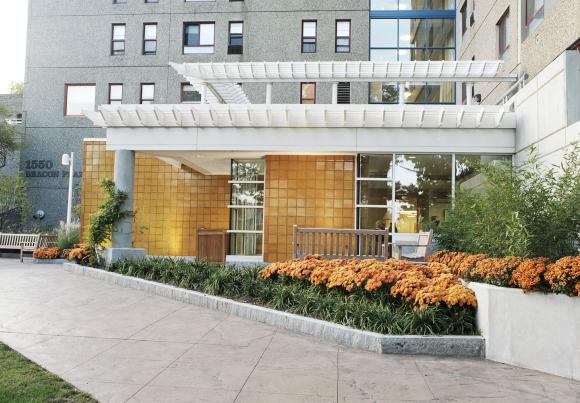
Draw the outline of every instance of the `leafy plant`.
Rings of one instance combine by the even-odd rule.
[[[77,226],[70,226],[67,228],[63,227],[58,230],[57,235],[57,246],[62,249],[72,249],[76,245],[80,243],[80,228]]]
[[[561,165],[547,167],[539,161],[537,153],[533,152],[528,160],[518,165],[482,165],[478,167],[486,178],[486,186],[479,190],[457,190],[454,208],[450,210],[448,217],[436,230],[436,238],[440,246],[449,250],[466,252],[474,254],[485,253],[493,257],[516,256],[524,257],[546,256],[553,259],[564,256],[577,254],[580,240],[580,145],[574,144]]]
[[[5,232],[16,231],[24,226],[31,212],[31,204],[28,196],[26,183],[22,175],[8,176],[0,173],[0,232]]]
[[[100,181],[100,184],[105,193],[106,197],[105,201],[100,205],[95,213],[91,216],[88,231],[88,242],[91,246],[98,247],[106,242],[111,240],[114,225],[120,221],[134,216],[132,211],[124,209],[124,205],[128,198],[128,194],[124,192],[115,189],[115,185],[113,181],[105,178]]]
[[[5,158],[11,153],[19,149],[20,145],[20,132],[17,126],[8,124],[5,120],[6,119],[13,115],[4,105],[0,104],[0,157]]]

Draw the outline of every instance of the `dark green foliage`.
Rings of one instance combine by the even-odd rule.
[[[222,296],[296,314],[325,320],[364,330],[387,334],[415,334],[424,335],[447,334],[475,334],[475,311],[470,308],[460,308],[430,307],[422,311],[416,311],[408,304],[399,302],[380,290],[372,292],[356,292],[348,293],[342,290],[317,286],[283,277],[263,281],[259,276],[260,267],[243,268],[214,265],[204,262],[193,262],[182,259],[162,258],[145,258],[120,261],[111,265],[108,269],[113,272],[168,284],[210,294]]]
[[[496,257],[512,256],[529,257],[544,256],[555,260],[563,256],[578,254],[578,247],[580,240],[580,145],[574,144],[560,167],[547,167],[538,161],[537,155],[532,153],[532,158],[517,166],[506,165],[496,166],[485,165],[478,167],[487,179],[483,190],[475,191],[458,191],[454,208],[450,210],[448,217],[437,229],[436,238],[442,248],[476,254],[483,253]]]
[[[82,402],[91,403],[97,403],[90,395],[78,390],[63,380],[40,367],[6,346],[0,343],[0,402],[21,403],[37,402],[58,403],[78,403]]]
[[[21,174],[10,176],[0,173],[0,232],[16,232],[22,230],[30,216],[31,210],[31,204],[28,197],[28,191],[25,179]]]
[[[122,209],[129,196],[124,192],[115,190],[115,185],[113,181],[105,178],[99,182],[106,195],[105,201],[99,206],[97,211],[91,216],[88,231],[88,243],[92,246],[99,246],[111,239],[114,224],[126,218],[133,216],[133,212]]]

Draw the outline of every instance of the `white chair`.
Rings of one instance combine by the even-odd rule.
[[[409,260],[418,261],[418,263],[422,263],[426,262],[429,254],[429,247],[431,243],[433,236],[433,230],[426,232],[420,232],[418,236],[417,242],[395,242],[394,245],[397,252],[397,257],[400,259],[405,259]],[[415,252],[403,252],[402,249],[404,247],[415,247]]]

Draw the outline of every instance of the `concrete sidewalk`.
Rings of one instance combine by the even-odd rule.
[[[299,335],[282,332],[269,326],[153,296],[64,272],[61,265],[20,264],[17,260],[0,259],[0,340],[103,402],[357,402],[441,401],[570,402],[580,401],[580,383],[532,371],[480,360],[403,356],[387,356],[349,350]]]

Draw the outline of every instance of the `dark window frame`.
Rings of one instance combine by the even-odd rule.
[[[536,18],[540,13],[544,13],[545,4],[545,0],[542,0],[542,5],[538,10],[534,12],[532,16],[528,16],[528,3],[534,0],[526,0],[524,1],[525,11],[525,26],[529,28],[530,25]]]
[[[111,56],[120,56],[125,55],[126,51],[126,24],[124,23],[113,23],[111,26]],[[124,35],[122,40],[114,39],[115,35],[115,27],[120,27],[120,26],[124,27],[125,30]],[[122,53],[116,53],[115,48],[115,43],[120,43],[122,42],[123,44],[123,49]]]
[[[184,101],[184,87],[187,86],[192,86],[192,84],[188,82],[182,82],[180,85],[180,103],[187,104],[201,104],[201,93],[200,96],[200,102],[188,102]]]
[[[351,53],[352,35],[352,21],[349,19],[337,19],[335,23],[335,53]],[[349,32],[348,37],[340,36],[339,38],[338,33],[338,25],[342,22],[348,22],[349,26]],[[339,39],[348,39],[348,50],[346,51],[338,51],[339,45],[338,43]],[[340,47],[344,47],[344,45],[340,45]]]
[[[216,24],[215,21],[192,21],[190,22],[183,22],[182,48],[182,54],[186,55],[185,50],[186,47],[215,47],[215,28]],[[205,24],[212,24],[214,28],[214,39],[213,44],[209,45],[204,45],[198,44],[194,45],[190,44],[186,45],[187,33],[187,27],[197,25],[199,28],[199,41],[201,38],[201,25]]]
[[[112,101],[119,101],[121,104],[123,100],[124,91],[124,87],[123,83],[109,83],[108,90],[108,104],[112,104]],[[111,91],[113,86],[121,86],[121,98],[119,99],[112,99],[111,96]]]
[[[315,19],[309,19],[307,20],[302,20],[301,23],[301,53],[317,53],[317,47],[318,25],[318,21]],[[304,29],[305,23],[315,23],[315,36],[313,37],[304,35]],[[312,51],[305,51],[304,48],[306,44],[310,45],[314,44],[314,50]],[[307,39],[314,39],[314,42],[306,42]]]
[[[155,102],[156,88],[156,84],[154,83],[149,82],[145,83],[141,83],[140,86],[140,104],[143,104],[143,101],[150,101],[151,104]],[[151,99],[148,98],[146,99],[143,98],[143,86],[153,85],[153,98]]]
[[[158,27],[158,23],[154,22],[144,22],[143,25],[143,33],[142,40],[143,38],[142,50],[142,54],[145,55],[156,55],[157,53],[157,47]],[[154,26],[156,27],[155,38],[154,40],[150,39],[146,39],[146,27],[148,26]],[[151,52],[152,51],[146,51],[146,44],[149,42],[155,42],[155,50]]]
[[[504,13],[498,21],[496,25],[497,27],[497,37],[498,55],[499,59],[504,60],[504,55],[510,48],[509,32],[506,30],[510,27],[503,25],[510,20],[508,20],[510,13],[509,6]],[[501,44],[502,40],[502,26],[504,26],[506,41],[506,45],[502,48]]]
[[[67,115],[68,97],[68,88],[71,87],[81,87],[85,86],[90,87],[95,87],[95,95],[96,93],[96,83],[66,83],[64,89],[64,105],[63,109],[64,117],[82,117],[82,115]],[[96,104],[96,99],[95,102]]]
[[[228,25],[228,47],[227,54],[243,54],[244,44],[244,21],[230,21]],[[242,24],[242,34],[232,34],[231,30],[232,24]],[[241,38],[241,45],[232,45],[232,38]],[[239,50],[239,52],[235,52],[235,50]]]
[[[466,33],[468,29],[467,22],[467,0],[466,0],[460,8],[461,23],[461,27],[462,37],[465,36]]]

